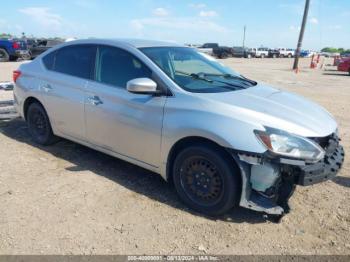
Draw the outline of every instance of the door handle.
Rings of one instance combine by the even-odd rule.
[[[46,84],[42,86],[42,88],[45,92],[49,92],[53,89],[51,85],[50,84]]]
[[[95,106],[102,104],[103,104],[103,101],[97,96],[90,96],[92,97],[88,97],[88,99],[87,99],[89,103]]]

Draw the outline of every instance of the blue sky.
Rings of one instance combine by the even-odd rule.
[[[175,0],[171,1],[159,0],[69,0],[54,1],[42,0],[22,0],[10,1],[4,0],[1,5],[0,18],[0,31],[17,35],[23,32],[41,37],[54,36],[84,38],[88,37],[123,38],[142,38],[173,41],[180,43],[193,43],[218,42],[225,45],[242,45],[243,25],[247,26],[246,46],[294,47],[296,44],[304,6],[304,0],[197,0]],[[330,46],[350,48],[350,0],[311,0],[311,5],[303,47],[309,49],[318,49],[325,46]]]

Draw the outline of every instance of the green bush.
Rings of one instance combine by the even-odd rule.
[[[335,53],[339,53],[341,54],[346,53],[350,53],[350,49],[338,48],[330,47],[326,47],[322,49],[321,48],[321,52]]]

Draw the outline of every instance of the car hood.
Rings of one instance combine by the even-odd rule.
[[[230,114],[231,117],[238,118],[243,121],[250,122],[255,125],[258,124],[265,126],[276,128],[295,134],[306,137],[322,137],[327,136],[336,131],[337,124],[331,114],[317,104],[297,95],[287,92],[278,90],[262,84],[257,84],[259,85],[238,91],[209,94],[204,95],[214,103],[218,103],[222,106],[215,107],[221,110],[225,109],[225,114]]]

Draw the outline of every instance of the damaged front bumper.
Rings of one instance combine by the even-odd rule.
[[[235,159],[240,169],[242,178],[242,190],[240,206],[257,211],[266,213],[272,215],[282,215],[289,212],[288,200],[294,192],[296,185],[307,186],[325,181],[334,178],[341,168],[345,155],[343,147],[339,143],[340,139],[334,134],[324,139],[323,143],[319,143],[324,148],[326,153],[324,159],[316,163],[310,164],[301,160],[289,159],[269,154],[271,153],[259,154],[232,151],[232,155]]]

